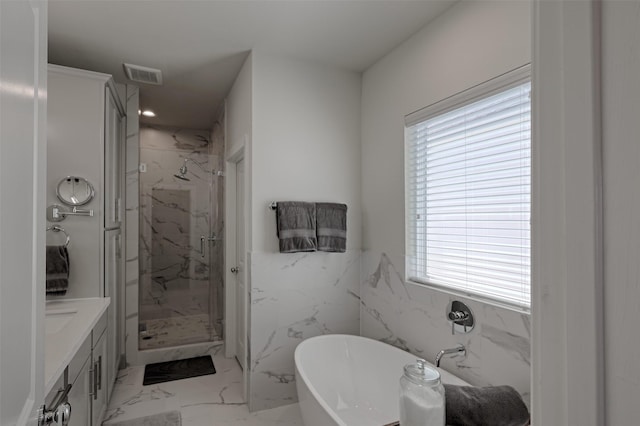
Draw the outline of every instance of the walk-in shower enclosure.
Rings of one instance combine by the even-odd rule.
[[[214,137],[217,132],[143,126],[140,130],[140,225],[139,254],[140,258],[139,297],[139,350],[155,349],[222,340],[223,298],[223,175],[223,139]],[[187,165],[184,179],[179,179],[181,167]]]

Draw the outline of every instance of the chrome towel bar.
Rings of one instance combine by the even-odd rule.
[[[66,239],[64,246],[64,248],[68,246],[70,242],[70,238],[69,234],[65,231],[65,229],[58,225],[53,225],[46,228],[46,231],[61,232],[65,235]]]

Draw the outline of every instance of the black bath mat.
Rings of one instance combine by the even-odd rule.
[[[211,356],[202,356],[181,360],[164,362],[145,365],[145,371],[143,385],[151,385],[171,381],[212,374],[215,374],[216,372]]]

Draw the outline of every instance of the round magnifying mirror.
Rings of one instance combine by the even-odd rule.
[[[78,206],[86,204],[94,198],[94,190],[92,186],[85,178],[74,176],[68,176],[59,182],[56,192],[60,201],[68,205],[74,206]]]

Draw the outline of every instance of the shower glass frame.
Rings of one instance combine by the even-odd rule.
[[[195,155],[175,150],[165,150],[160,157],[168,157],[158,169],[156,179],[141,179],[140,228],[141,262],[139,299],[138,350],[161,349],[189,344],[222,341],[222,299],[223,290],[222,275],[222,242],[212,241],[206,243],[204,257],[201,251],[200,240],[223,232],[219,205],[222,182],[213,171],[218,161],[218,156],[203,152],[197,153],[195,159],[189,158],[195,165],[187,172],[188,181],[172,178],[170,163],[176,160],[187,162],[183,155]],[[146,250],[147,256],[141,254]]]

